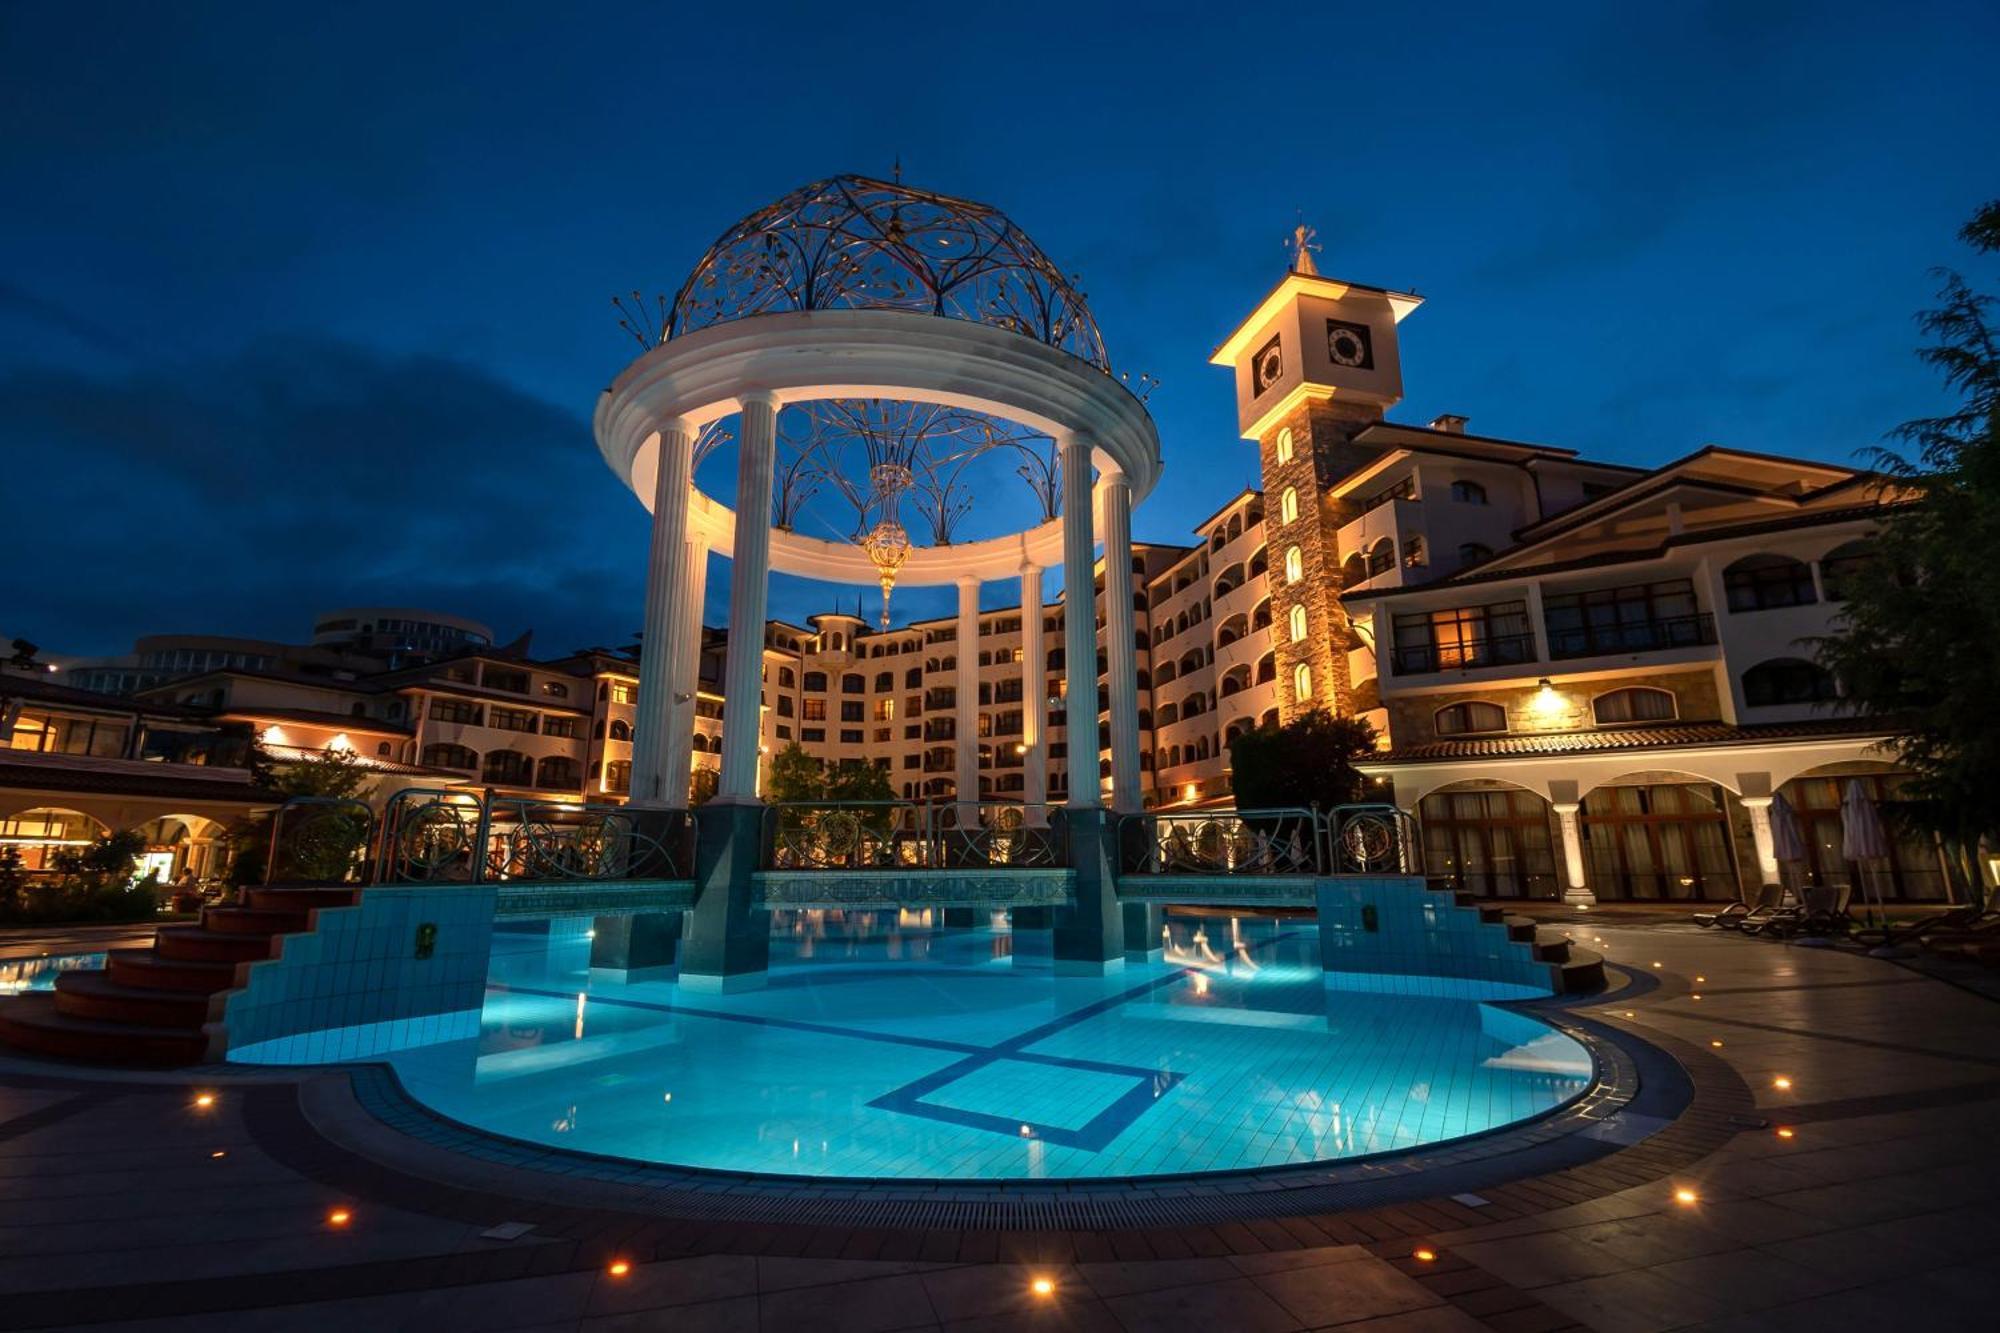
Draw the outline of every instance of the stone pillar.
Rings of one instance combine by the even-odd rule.
[[[687,583],[689,503],[694,429],[683,417],[662,424],[659,437],[638,694],[635,709],[630,804],[643,808],[684,808],[686,804],[685,764],[677,787],[668,760],[674,728],[675,668],[683,649],[684,621],[678,613]]]
[[[958,648],[955,681],[955,749],[956,817],[960,830],[975,829],[979,822],[979,777],[978,696],[979,608],[980,580],[964,575],[957,580],[958,600],[956,630]]]
[[[1091,445],[1086,438],[1072,434],[1062,438],[1061,450],[1064,496],[1063,500],[1065,677],[1068,682],[1065,715],[1069,810],[1096,809],[1100,804],[1095,607],[1094,584],[1094,548]]]
[[[1022,740],[1024,747],[1024,791],[1025,819],[1029,825],[1039,827],[1046,823],[1047,786],[1047,675],[1043,616],[1042,569],[1030,562],[1021,568],[1023,721]]]
[[[1162,957],[1164,949],[1164,907],[1158,904],[1127,902],[1122,905],[1125,957],[1132,960],[1156,960]]]
[[[1573,906],[1592,906],[1598,901],[1586,881],[1586,869],[1579,824],[1580,803],[1572,802],[1554,802],[1553,807],[1559,823],[1566,876],[1562,901]]]
[[[671,694],[672,703],[662,761],[664,776],[664,803],[675,810],[688,807],[693,755],[692,738],[696,724],[695,697],[697,691],[705,599],[708,548],[705,540],[691,539],[687,544],[687,577],[676,619],[679,652],[672,665]]]
[[[1139,813],[1144,807],[1139,761],[1140,744],[1131,545],[1131,491],[1129,479],[1122,471],[1106,475],[1104,513],[1105,607],[1113,809],[1121,814]]]
[[[612,980],[626,982],[664,978],[671,974],[683,928],[683,913],[675,912],[599,917],[593,920],[590,954],[590,968],[593,978],[602,976]]]
[[[1760,885],[1783,884],[1780,867],[1775,854],[1775,846],[1770,813],[1773,797],[1769,795],[1753,796],[1746,795],[1739,798],[1748,814],[1757,858]]]
[[[725,669],[725,708],[723,732],[723,762],[717,799],[727,803],[754,803],[757,799],[762,693],[763,637],[767,616],[771,526],[770,509],[774,475],[776,395],[767,393],[744,396],[741,411],[729,632]]]
[[[1066,720],[1069,790],[1065,818],[1074,879],[1074,904],[1055,910],[1050,942],[1056,973],[1099,975],[1124,963],[1123,921],[1116,895],[1112,833],[1101,805],[1097,739],[1098,697],[1097,689],[1091,446],[1089,440],[1072,434],[1062,439],[1065,634]]]

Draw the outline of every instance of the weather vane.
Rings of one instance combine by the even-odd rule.
[[[1305,275],[1316,276],[1318,271],[1311,254],[1321,248],[1318,242],[1316,229],[1304,222],[1301,210],[1291,235],[1286,244],[1293,251],[1292,271]]]

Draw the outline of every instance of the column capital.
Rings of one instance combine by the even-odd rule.
[[[1746,796],[1738,797],[1740,802],[1746,809],[1754,811],[1769,810],[1775,797],[1770,795],[1758,796]]]
[[[1132,483],[1128,474],[1114,465],[1100,471],[1099,478],[1104,486],[1121,488],[1129,491]]]
[[[662,436],[670,432],[677,433],[692,438],[697,432],[697,428],[691,419],[685,416],[678,415],[659,420],[657,427]]]
[[[747,408],[753,404],[767,407],[775,412],[782,406],[782,397],[776,390],[747,390],[736,397],[740,408]]]
[[[1045,571],[1042,566],[1030,560],[1026,560],[1019,566],[1019,573],[1024,578],[1030,578],[1040,574]]]
[[[983,581],[979,576],[971,574],[961,574],[956,577],[955,582],[956,586],[961,589],[970,588],[976,589],[980,587]]]
[[[1551,807],[1557,815],[1567,817],[1577,815],[1581,808],[1580,802],[1552,802]]]

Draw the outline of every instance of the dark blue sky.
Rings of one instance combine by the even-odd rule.
[[[1407,421],[1465,412],[1478,430],[1645,464],[1712,442],[1839,460],[1941,399],[1912,352],[1934,265],[1964,261],[1952,233],[2000,184],[2000,95],[1991,69],[2000,16],[1995,5],[1333,6],[844,5],[96,5],[71,2],[0,7],[0,477],[0,630],[63,652],[121,651],[138,632],[197,630],[299,638],[318,607],[386,600],[464,611],[550,650],[625,639],[638,624],[645,518],[596,457],[587,422],[597,392],[635,352],[608,307],[613,292],[671,290],[728,223],[793,187],[840,170],[883,174],[899,153],[909,182],[998,204],[1083,282],[1119,367],[1153,373],[1168,479],[1136,518],[1139,537],[1175,541],[1252,475],[1252,453],[1235,438],[1229,380],[1206,355],[1284,270],[1283,238],[1298,210],[1319,228],[1327,273],[1422,291],[1429,303],[1403,326]],[[781,580],[773,610],[796,617],[826,604],[830,590]]]

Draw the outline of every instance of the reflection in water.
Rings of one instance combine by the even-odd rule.
[[[46,956],[29,959],[0,960],[0,996],[52,989],[57,976],[69,970],[102,968],[105,962],[104,953]]]

